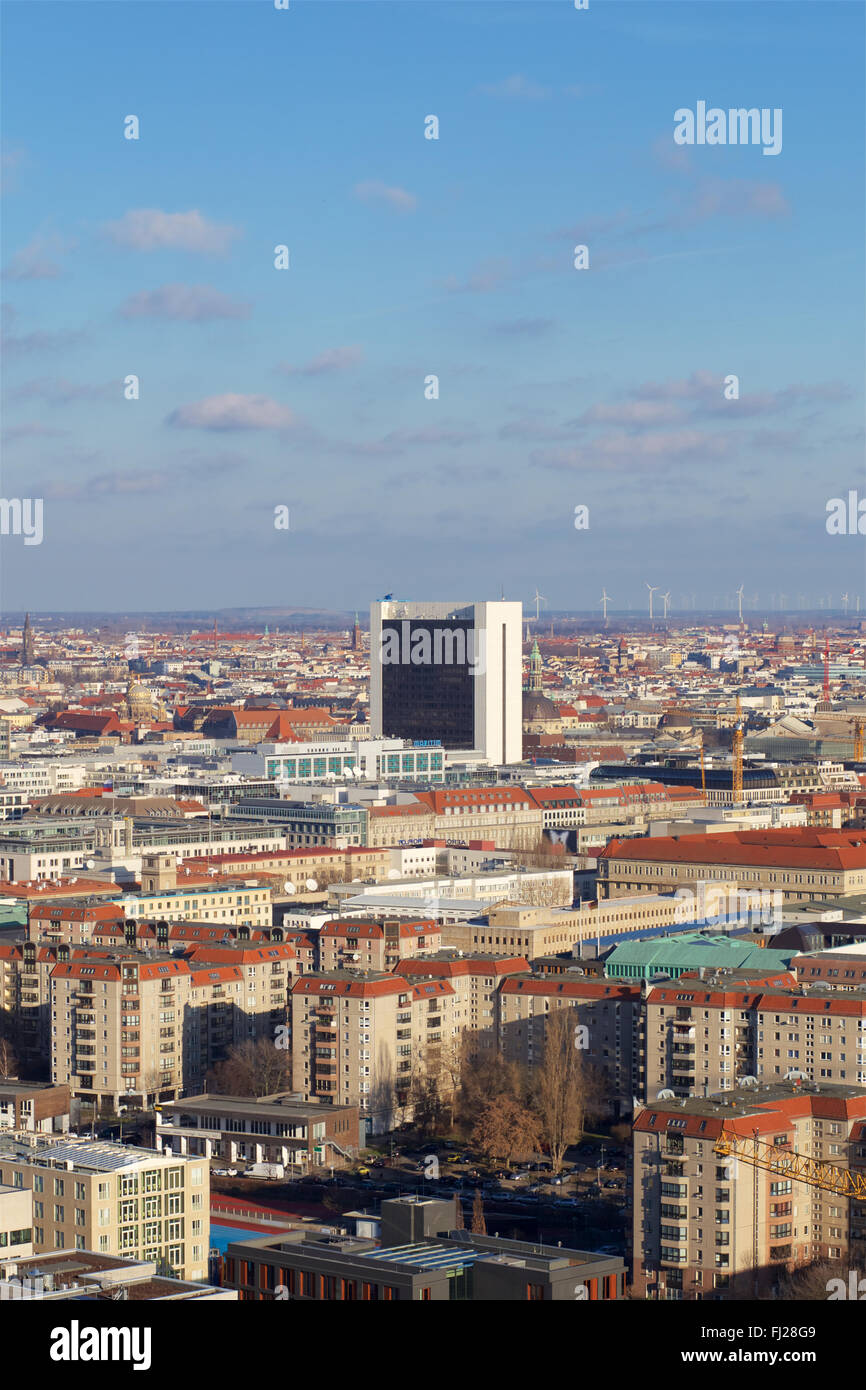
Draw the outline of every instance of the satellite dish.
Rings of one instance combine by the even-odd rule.
[[[657,1097],[657,1101],[668,1100],[672,1100],[676,1099],[674,1090],[665,1089],[658,1092]]]
[[[311,891],[315,891],[318,887],[317,880],[310,878],[306,880],[306,886],[307,890]]]
[[[289,894],[294,894],[296,890],[294,884],[290,881],[286,880],[283,886],[285,892]]]
[[[95,866],[95,861],[92,859],[88,859],[86,862],[86,868],[91,871]]]

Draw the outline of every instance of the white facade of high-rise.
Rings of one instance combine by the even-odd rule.
[[[394,731],[385,727],[389,719],[383,707],[383,625],[400,624],[401,620],[433,622],[447,631],[449,620],[471,621],[474,636],[467,664],[475,669],[473,677],[473,735],[471,747],[497,765],[522,761],[522,603],[505,600],[473,603],[417,602],[388,600],[371,604],[370,629],[371,684],[370,725],[373,738],[389,737]],[[420,739],[431,737],[431,731],[419,726],[413,735]],[[432,653],[431,670],[441,653]],[[402,652],[401,656],[411,658],[410,653]]]

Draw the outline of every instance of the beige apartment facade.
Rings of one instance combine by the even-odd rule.
[[[638,1297],[663,1300],[707,1300],[769,1296],[784,1273],[815,1261],[847,1261],[859,1269],[866,1253],[866,1216],[861,1202],[800,1180],[785,1164],[795,1154],[863,1174],[866,1169],[866,1089],[852,1086],[826,1086],[806,1092],[793,1084],[784,1084],[677,1102],[662,1100],[650,1104],[635,1117],[633,1137],[633,1287]],[[743,1153],[781,1160],[776,1169],[747,1162]],[[725,1141],[736,1143],[735,1151],[725,1151]]]
[[[387,971],[393,970],[401,959],[438,950],[441,943],[441,930],[433,919],[408,920],[394,919],[374,921],[360,919],[326,921],[319,932],[319,968],[324,972],[348,968]]]
[[[431,979],[413,984],[401,977],[374,972],[359,974],[341,971],[302,977],[293,984],[291,998],[292,1087],[301,1094],[339,1105],[355,1105],[373,1133],[380,1133],[411,1117],[414,1091],[424,1078],[445,1069],[458,1030],[453,1015],[455,994],[448,980]]]
[[[112,1143],[20,1133],[0,1136],[0,1181],[5,1186],[33,1192],[33,1253],[80,1250],[164,1262],[181,1278],[205,1279],[209,1242],[209,1170],[206,1161],[172,1156]]]
[[[646,994],[646,1095],[648,1102],[666,1089],[683,1098],[735,1090],[745,1077],[754,1076],[763,1084],[777,1084],[795,1073],[811,1084],[853,1084],[866,1086],[866,991],[828,997],[828,993],[793,987],[793,976],[784,975],[731,979],[720,976],[702,981],[696,977],[682,976],[676,983],[653,986]]]
[[[166,957],[150,960],[139,952],[106,955],[79,953],[67,961],[58,962],[51,974],[51,1079],[69,1086],[73,1096],[99,1109],[107,1104],[115,1108],[120,1101],[141,1105],[180,1094],[183,1088],[183,1020],[190,1003],[191,978],[188,962]]]
[[[497,993],[497,1038],[500,1055],[530,1069],[543,1061],[547,1022],[554,1012],[567,1010],[574,1029],[574,1046],[581,1052],[582,1060],[596,1073],[602,1093],[616,1116],[623,1113],[631,1117],[633,1096],[644,1093],[644,1038],[641,987],[614,981],[564,978],[542,978],[526,974],[503,978]]]

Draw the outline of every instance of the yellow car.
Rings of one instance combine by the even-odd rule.
[[[370,1173],[370,1169],[367,1167],[360,1167],[357,1171],[358,1176],[368,1176]]]

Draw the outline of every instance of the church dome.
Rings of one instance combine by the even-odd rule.
[[[537,692],[525,692],[523,696],[522,709],[522,717],[524,721],[531,721],[535,722],[549,720],[557,720],[561,717],[554,702],[544,695]]]

